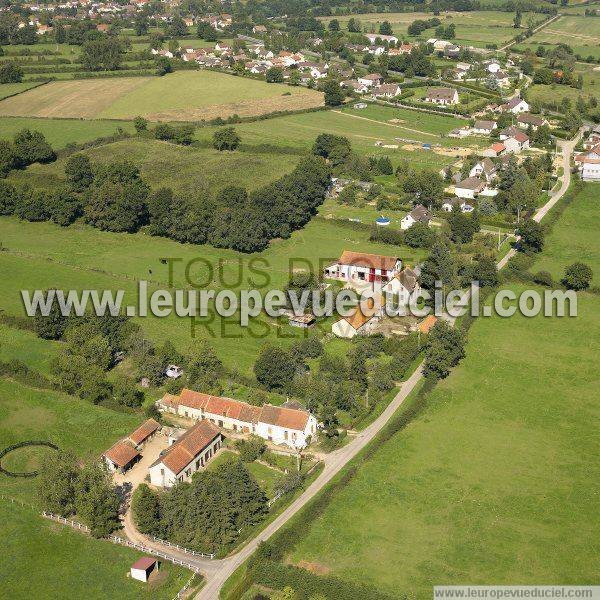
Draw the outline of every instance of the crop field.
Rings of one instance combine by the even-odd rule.
[[[562,16],[556,21],[541,30],[528,39],[528,42],[532,44],[543,43],[553,44],[564,43],[574,47],[582,48],[589,47],[590,51],[575,52],[586,56],[589,54],[593,54],[592,49],[598,49],[600,42],[600,25],[595,18],[580,16]]]
[[[112,135],[120,128],[130,133],[134,131],[133,125],[129,122],[121,121],[97,120],[87,121],[79,119],[48,119],[8,117],[0,117],[0,139],[9,138],[22,129],[26,128],[39,131],[44,134],[49,143],[56,149],[62,148],[68,144],[88,142],[99,137]]]
[[[594,273],[593,285],[600,285],[600,245],[598,241],[598,232],[600,228],[600,215],[598,211],[598,186],[592,183],[587,183],[561,216],[560,219],[546,239],[544,252],[537,260],[532,270],[537,271],[544,270],[550,272],[555,280],[560,280],[566,267],[575,262],[583,262],[589,265]],[[577,235],[573,235],[573,231],[577,231]]]
[[[39,83],[30,83],[25,82],[21,83],[16,83],[0,84],[0,100],[1,100],[13,95],[18,94],[40,85]]]
[[[600,561],[600,551],[595,541],[600,534],[596,505],[600,472],[596,458],[600,445],[596,424],[599,416],[595,380],[600,353],[592,344],[600,333],[600,298],[583,293],[578,318],[493,318],[479,320],[471,329],[465,361],[431,394],[425,413],[384,445],[360,470],[349,485],[336,494],[322,516],[316,519],[291,556],[291,562],[354,581],[369,583],[393,595],[405,594],[415,598],[430,598],[432,584],[594,583]]]
[[[18,600],[27,600],[31,598],[86,598],[92,600],[103,600],[107,598],[119,598],[125,600],[171,600],[190,578],[192,572],[164,561],[161,565],[161,574],[159,579],[149,585],[129,578],[129,567],[141,556],[139,552],[86,536],[68,527],[45,519],[32,510],[0,500],[0,536],[3,542],[4,554],[0,567],[3,597]]]
[[[323,105],[322,93],[302,88],[296,88],[208,71],[177,72],[163,77],[142,77],[52,82],[46,85],[0,103],[0,116],[18,116],[133,119],[137,114],[152,120],[181,121],[197,121],[236,114],[240,116],[253,116],[281,110],[297,110]]]
[[[139,139],[133,138],[93,148],[85,151],[93,162],[105,163],[113,161],[129,160],[138,166],[145,180],[153,187],[169,186],[180,191],[199,197],[232,183],[232,172],[237,183],[251,189],[275,180],[293,169],[300,157],[296,154],[256,153],[239,151],[234,153],[220,152],[211,148],[189,148],[157,140]],[[15,181],[27,182],[38,187],[52,187],[64,181],[65,160],[62,159],[47,165],[36,164],[24,171],[14,171],[9,178]]]

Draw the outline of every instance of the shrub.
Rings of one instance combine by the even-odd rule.
[[[552,276],[549,272],[545,271],[539,271],[533,275],[533,281],[538,284],[549,287],[553,285],[553,280]]]
[[[262,439],[256,436],[253,436],[246,440],[242,439],[235,442],[235,446],[238,451],[243,462],[252,462],[260,458],[266,449],[266,445]]]
[[[580,262],[576,262],[566,268],[562,282],[568,289],[579,291],[589,288],[593,275],[593,270],[587,265]]]

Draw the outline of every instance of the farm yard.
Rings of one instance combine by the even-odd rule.
[[[194,121],[209,120],[218,117],[226,118],[234,114],[241,116],[255,116],[275,111],[296,110],[317,107],[323,104],[322,93],[302,88],[294,88],[277,84],[269,85],[263,82],[210,71],[195,71],[174,73],[160,78],[126,77],[49,83],[15,97],[0,102],[0,115],[5,116],[124,119],[129,120],[139,115],[152,120],[181,121]]]

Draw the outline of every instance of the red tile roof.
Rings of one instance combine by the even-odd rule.
[[[212,443],[214,439],[221,435],[219,429],[215,427],[208,422],[203,420],[197,423],[183,434],[174,444],[169,447],[165,453],[155,464],[162,462],[170,471],[177,475],[200,454],[208,446]]]
[[[147,571],[151,567],[155,565],[157,561],[155,558],[147,557],[142,557],[136,561],[131,567],[133,569],[137,569]]]
[[[372,268],[383,270],[394,270],[398,258],[396,257],[379,255],[349,251],[345,250],[342,254],[338,262],[339,264],[349,265]]]
[[[140,455],[138,451],[130,445],[120,440],[102,455],[107,458],[118,467],[123,468],[129,464],[133,460]]]
[[[427,334],[436,323],[438,318],[433,315],[428,315],[419,325],[419,329],[421,333]]]
[[[141,443],[154,433],[160,428],[160,424],[155,420],[151,418],[146,421],[139,426],[135,431],[130,434],[129,439],[136,445]]]
[[[260,417],[260,421],[267,424],[274,425],[285,428],[300,431],[304,430],[309,417],[309,413],[305,411],[287,408],[273,406],[269,404],[265,404],[262,408]]]

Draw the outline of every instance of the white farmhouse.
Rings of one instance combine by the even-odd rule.
[[[383,292],[390,296],[397,296],[400,300],[399,304],[407,305],[418,292],[420,288],[417,275],[413,270],[407,267],[399,273],[382,288]]]
[[[515,97],[499,107],[505,112],[510,112],[514,114],[518,114],[522,113],[529,112],[530,108],[529,104],[525,100]]]
[[[338,261],[331,264],[324,269],[324,276],[329,278],[340,279],[350,283],[353,282],[387,282],[400,270],[402,265],[401,260],[397,257],[355,252],[351,251],[344,251]]]
[[[453,105],[458,104],[459,100],[458,90],[452,88],[448,88],[432,87],[427,90],[424,100],[430,102],[441,105]]]
[[[593,181],[597,182],[600,181],[600,143],[590,150],[575,156],[575,162],[578,166],[581,178],[585,181]]]

